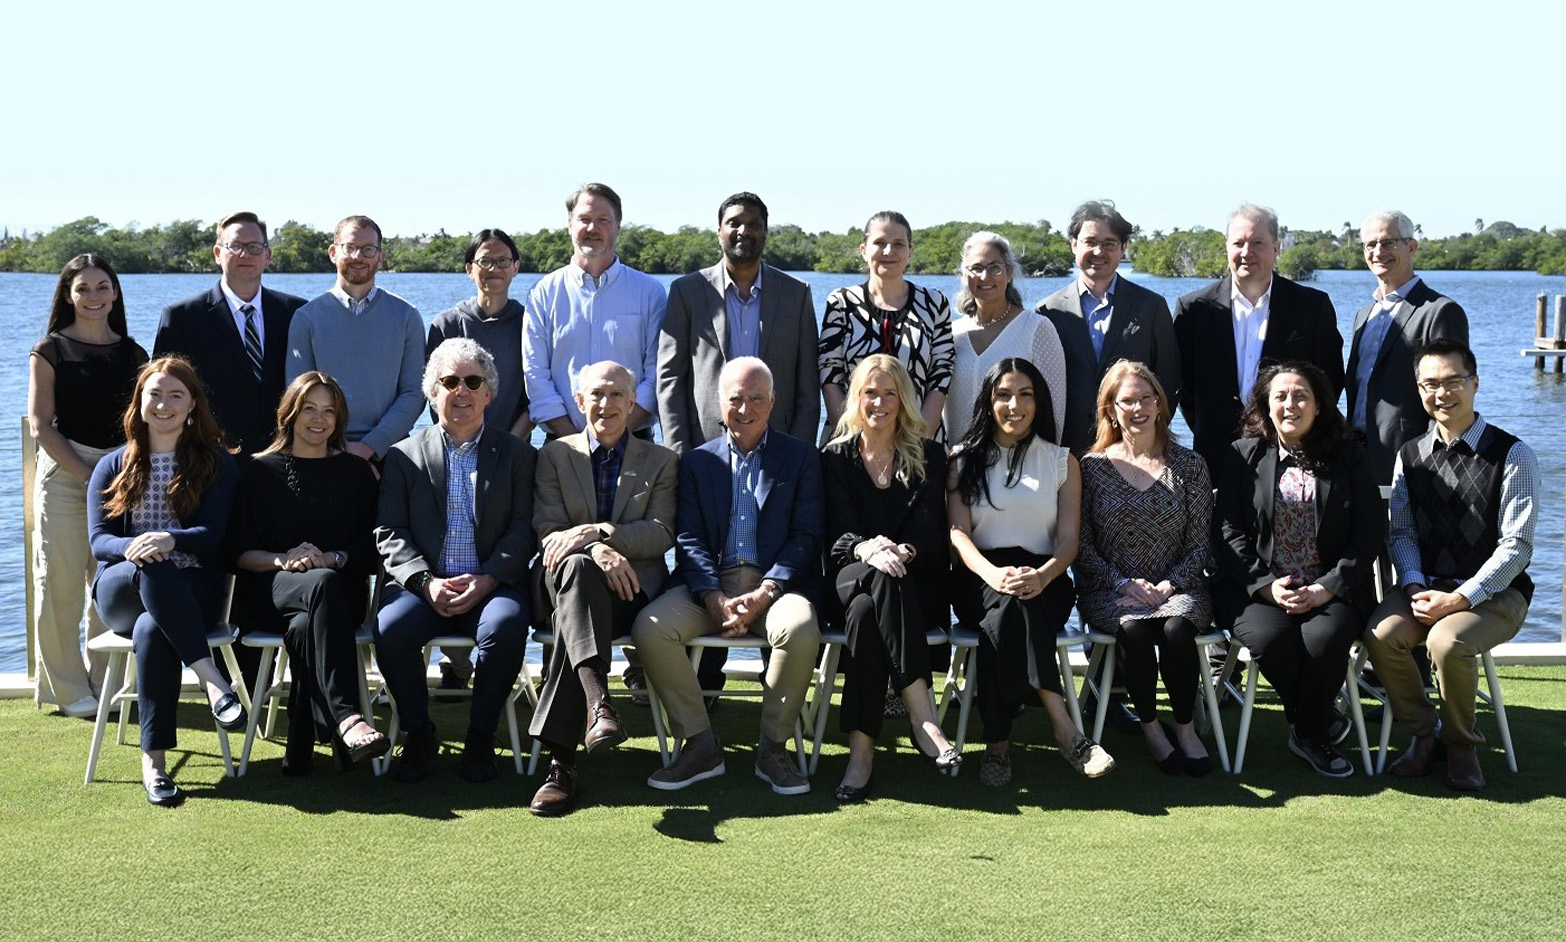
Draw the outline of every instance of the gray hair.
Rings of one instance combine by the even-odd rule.
[[[1008,239],[992,231],[982,230],[972,234],[963,244],[959,258],[959,266],[957,272],[961,286],[956,297],[956,305],[960,314],[972,316],[979,306],[969,290],[964,277],[963,261],[971,250],[981,247],[993,247],[1001,253],[1008,270],[1008,280],[1006,295],[1008,302],[1021,305],[1023,300],[1016,283],[1023,277],[1022,266]]]
[[[431,353],[423,375],[423,389],[427,398],[433,402],[439,379],[450,372],[458,362],[467,361],[478,365],[492,394],[497,394],[499,387],[498,371],[492,354],[476,341],[466,337],[457,337],[445,340]]]
[[[759,370],[766,378],[768,393],[772,394],[775,390],[773,374],[769,366],[761,358],[750,356],[741,356],[727,361],[721,370],[718,379],[718,385],[720,390],[730,383],[736,381],[739,376],[750,370]]]
[[[1271,208],[1252,203],[1246,203],[1234,210],[1230,215],[1226,223],[1225,232],[1230,227],[1236,218],[1244,218],[1252,221],[1265,223],[1270,232],[1274,242],[1280,241],[1280,227],[1277,215]]]
[[[584,366],[573,378],[573,393],[584,394],[588,391],[582,387],[582,378],[595,371],[602,372],[606,378],[611,377],[629,393],[634,393],[635,385],[635,377],[631,370],[616,361],[604,360]]]
[[[1362,223],[1360,230],[1362,239],[1366,229],[1379,222],[1387,224],[1391,230],[1394,238],[1403,239],[1412,239],[1415,235],[1415,226],[1412,220],[1405,214],[1399,210],[1391,209],[1378,211],[1372,214]]]

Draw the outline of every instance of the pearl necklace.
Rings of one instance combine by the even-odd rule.
[[[1001,315],[988,320],[978,319],[977,326],[981,328],[989,328],[1004,322],[1018,309],[1015,305],[1009,304],[1006,309]]]

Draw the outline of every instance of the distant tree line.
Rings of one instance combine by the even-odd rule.
[[[213,271],[211,226],[198,220],[179,220],[163,226],[115,228],[90,215],[41,234],[0,235],[0,271],[54,273],[77,253],[102,252],[123,273],[203,273]],[[1535,270],[1542,274],[1566,274],[1566,229],[1527,231],[1510,223],[1476,220],[1475,232],[1439,239],[1421,239],[1417,267],[1432,270]],[[990,228],[1010,238],[1026,273],[1053,277],[1071,272],[1073,258],[1065,235],[1042,219],[1036,223],[948,222],[914,231],[913,274],[951,274],[959,267],[962,242],[974,231]],[[1129,255],[1137,271],[1163,276],[1219,277],[1228,266],[1223,232],[1200,228],[1135,234]],[[680,274],[713,264],[719,259],[715,231],[687,225],[668,233],[645,226],[629,225],[622,229],[617,250],[627,265],[654,274]],[[852,273],[864,270],[859,254],[860,230],[809,233],[794,224],[778,224],[769,229],[765,261],[784,270]],[[1318,269],[1364,269],[1357,227],[1346,222],[1340,231],[1286,231],[1278,269],[1288,277],[1309,279]],[[385,238],[386,268],[400,272],[460,272],[469,234],[436,233]],[[332,271],[326,252],[332,233],[292,220],[271,229],[272,272],[307,273]],[[512,234],[518,245],[521,271],[547,272],[566,264],[572,255],[568,232],[562,228]]]

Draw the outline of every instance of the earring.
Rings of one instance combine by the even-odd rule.
[[[192,427],[194,423],[193,416],[187,416],[187,419],[185,423],[186,427]]]

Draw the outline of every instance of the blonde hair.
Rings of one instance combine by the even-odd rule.
[[[1123,440],[1123,432],[1115,418],[1115,396],[1125,379],[1134,377],[1142,379],[1151,387],[1158,403],[1158,410],[1155,422],[1159,450],[1165,449],[1170,439],[1171,407],[1165,391],[1155,373],[1147,366],[1140,362],[1121,359],[1108,368],[1099,386],[1096,411],[1096,438],[1089,449],[1089,453],[1098,453]]]
[[[879,370],[891,377],[899,400],[899,407],[893,448],[897,459],[896,477],[905,487],[925,481],[924,441],[928,428],[920,412],[919,399],[907,370],[898,358],[878,352],[861,360],[851,375],[847,396],[847,405],[835,429],[835,440],[850,438],[863,433],[864,423],[858,405],[861,394],[872,372]]]

